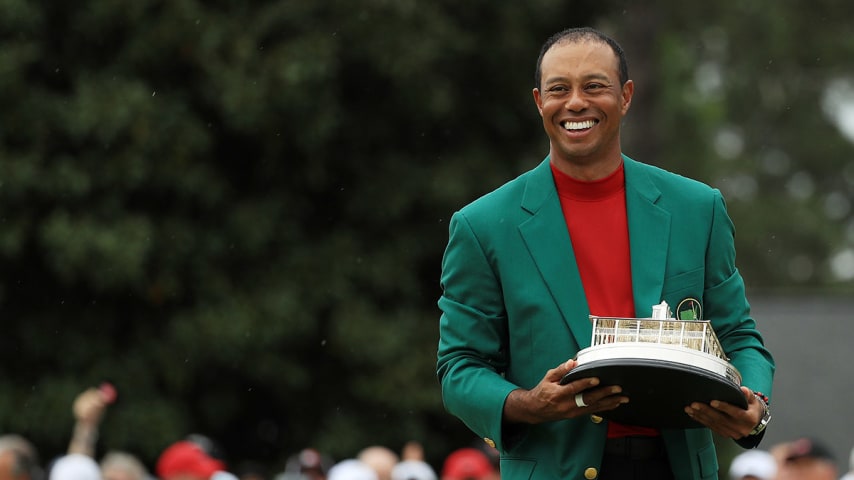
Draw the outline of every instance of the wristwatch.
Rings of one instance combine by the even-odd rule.
[[[758,435],[763,432],[766,428],[771,418],[771,414],[769,406],[766,401],[763,397],[754,393],[755,397],[759,401],[763,408],[763,414],[759,422],[750,433],[749,435],[752,436]]]

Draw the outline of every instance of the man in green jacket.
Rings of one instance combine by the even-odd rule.
[[[440,333],[437,371],[446,408],[501,453],[502,479],[716,479],[718,467],[712,432],[731,438],[747,449],[758,444],[769,416],[768,404],[775,364],[750,314],[743,281],[735,265],[734,229],[718,189],[630,159],[620,149],[620,125],[630,106],[634,89],[622,49],[613,39],[590,27],[561,31],[544,44],[538,60],[533,96],[550,142],[549,154],[538,166],[454,213],[450,225],[450,236],[443,260]],[[597,415],[631,402],[619,385],[600,386],[598,378],[583,378],[561,386],[560,379],[577,365],[573,357],[591,343],[590,315],[634,318],[651,317],[651,307],[665,301],[672,306],[688,298],[698,300],[732,364],[741,374],[747,409],[719,401],[685,404],[685,414],[706,428],[669,429],[620,424]]]

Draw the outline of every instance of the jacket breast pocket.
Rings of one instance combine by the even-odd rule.
[[[666,301],[670,308],[675,313],[679,304],[684,300],[689,299],[694,299],[702,305],[704,288],[704,276],[705,270],[703,266],[692,270],[671,276],[665,279],[662,291],[662,300]]]

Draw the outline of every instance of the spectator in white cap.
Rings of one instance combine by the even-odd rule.
[[[430,465],[423,461],[419,460],[404,460],[395,465],[391,472],[391,480],[437,480],[437,474]]]
[[[357,459],[347,459],[333,465],[328,474],[327,480],[378,480],[378,476],[374,469],[362,461]]]
[[[50,469],[49,480],[102,480],[100,467],[96,461],[90,456],[76,453],[72,453],[58,458],[53,464]]]
[[[731,480],[773,480],[777,472],[777,461],[771,453],[761,450],[747,450],[735,457],[730,465],[729,474]]]

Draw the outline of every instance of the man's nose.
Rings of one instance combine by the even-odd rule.
[[[571,90],[565,103],[565,108],[570,111],[580,111],[586,108],[587,104],[587,100],[584,96],[584,92],[576,89]]]

